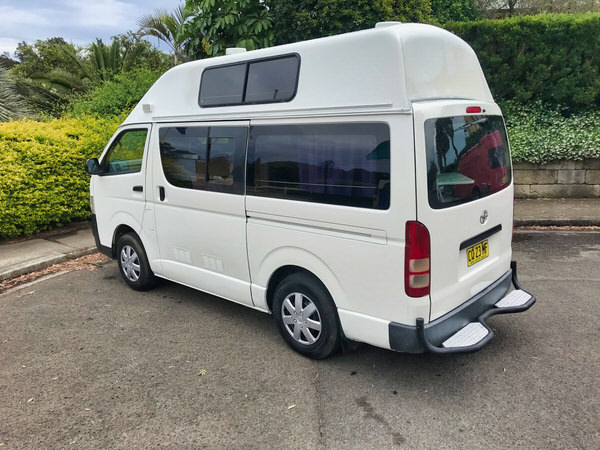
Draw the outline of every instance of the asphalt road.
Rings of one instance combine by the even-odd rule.
[[[493,342],[477,354],[455,356],[405,355],[364,345],[355,351],[317,362],[303,358],[287,348],[267,315],[167,282],[149,293],[130,291],[120,279],[115,262],[93,272],[70,272],[0,296],[0,448],[138,448],[142,447],[207,448],[396,448],[600,448],[600,353],[599,349],[600,232],[532,232],[516,234],[514,248],[522,283],[538,296],[538,303],[527,313],[492,317],[489,322],[497,332]]]

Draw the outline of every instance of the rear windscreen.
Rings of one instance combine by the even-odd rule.
[[[508,144],[503,119],[499,116],[484,116],[470,115],[430,119],[425,121],[426,152],[428,176],[428,189],[429,203],[432,208],[439,209],[471,201],[495,193],[509,186],[511,181],[511,164]]]

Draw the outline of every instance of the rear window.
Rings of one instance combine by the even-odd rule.
[[[495,193],[509,186],[511,181],[511,166],[509,150],[503,119],[499,116],[484,116],[470,115],[430,119],[425,122],[426,151],[427,159],[429,204],[432,208],[439,209],[471,201]]]

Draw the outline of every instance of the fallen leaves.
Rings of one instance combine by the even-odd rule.
[[[79,270],[94,270],[109,260],[109,258],[99,252],[50,266],[45,269],[33,272],[0,282],[0,293],[13,287],[26,283],[31,282],[43,277],[60,272]],[[20,296],[28,295],[33,293],[36,291],[33,291],[27,294],[23,294]]]

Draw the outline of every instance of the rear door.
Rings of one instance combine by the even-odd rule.
[[[485,103],[436,101],[414,104],[417,199],[417,220],[425,225],[429,231],[431,242],[431,282],[430,289],[431,309],[430,320],[434,320],[452,310],[490,285],[509,269],[511,257],[513,195],[512,172],[507,137],[499,108],[494,104]]]

